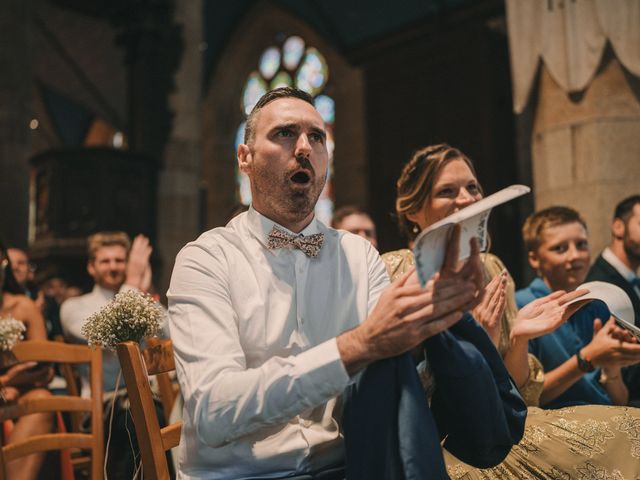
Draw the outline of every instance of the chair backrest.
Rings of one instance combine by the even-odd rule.
[[[171,341],[152,337],[146,341],[147,348],[143,350],[142,354],[149,371],[149,365],[156,371],[155,375],[159,396],[162,404],[164,416],[168,423],[170,418],[174,403],[179,392],[179,385],[172,378],[171,372],[175,370],[174,359],[172,355],[164,362],[164,369],[159,368],[153,358],[157,351],[153,347],[164,342]],[[173,352],[172,347],[168,347],[171,353]]]
[[[165,452],[179,444],[182,422],[177,422],[161,429],[159,424],[154,405],[148,375],[156,375],[174,370],[175,368],[172,344],[170,340],[163,340],[156,343],[145,350],[144,359],[138,344],[134,342],[124,342],[117,345],[117,350],[129,398],[131,413],[134,423],[142,460],[144,479],[169,479],[169,470],[166,458]]]
[[[91,433],[65,432],[36,435],[21,441],[14,442],[2,447],[0,458],[0,480],[7,479],[5,462],[37,452],[78,448],[89,450],[91,454],[91,479],[96,480],[103,478],[104,445],[103,430],[103,406],[102,353],[100,349],[92,349],[85,345],[72,345],[54,341],[36,340],[18,342],[11,352],[18,363],[29,361],[74,364],[90,364],[90,374],[91,397],[87,398],[71,395],[57,395],[44,398],[23,399],[0,407],[0,421],[19,418],[28,414],[48,412],[86,412],[91,414]]]
[[[66,390],[69,395],[74,396],[80,396],[81,392],[80,383],[80,378],[77,371],[74,368],[72,364],[68,363],[59,363],[59,370],[66,383]],[[72,412],[70,415],[71,432],[81,432],[83,415],[82,412]],[[65,338],[61,335],[56,335],[53,340],[57,342],[65,343]]]

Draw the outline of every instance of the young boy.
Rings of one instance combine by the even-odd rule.
[[[604,404],[627,405],[629,394],[621,376],[622,367],[640,362],[640,345],[619,340],[624,333],[616,326],[603,302],[592,302],[580,310],[554,332],[530,341],[529,349],[541,362],[545,371],[544,389],[541,398],[541,404],[546,408],[557,408],[570,405],[589,404]],[[516,292],[516,298],[519,309],[535,299],[559,290],[571,291],[584,282],[589,269],[590,259],[586,223],[575,209],[564,207],[551,207],[532,214],[523,225],[523,235],[530,265],[537,271],[538,277],[527,287]]]

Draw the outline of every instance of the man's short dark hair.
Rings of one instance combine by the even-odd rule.
[[[365,215],[370,217],[369,213],[360,207],[356,205],[345,205],[335,210],[331,222],[331,227],[336,229],[340,225],[345,218],[351,215]]]
[[[632,215],[635,204],[640,204],[640,195],[635,194],[631,196],[624,199],[616,206],[614,214],[614,219],[620,219],[626,224],[629,219]]]
[[[283,98],[296,98],[306,102],[314,106],[313,98],[308,92],[291,87],[281,87],[270,91],[263,95],[254,106],[247,118],[246,123],[244,137],[244,144],[251,146],[255,137],[255,125],[257,113],[268,104],[276,100]]]

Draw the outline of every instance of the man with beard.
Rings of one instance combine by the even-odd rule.
[[[314,207],[326,181],[328,158],[324,123],[307,93],[286,86],[267,93],[257,103],[247,119],[244,143],[237,148],[239,166],[250,178],[253,201],[249,210],[234,217],[226,226],[209,230],[178,253],[168,293],[171,336],[174,348],[178,378],[184,398],[184,420],[178,458],[178,479],[321,478],[327,480],[343,479],[344,445],[342,436],[340,396],[358,372],[374,362],[404,354],[458,322],[466,310],[478,301],[481,279],[477,242],[472,242],[472,254],[461,270],[451,269],[422,289],[413,270],[390,286],[382,260],[370,242],[356,235],[328,228],[314,217]],[[439,440],[434,432],[437,455],[441,456]],[[419,404],[426,405],[424,392],[419,393]],[[484,397],[483,388],[473,394]]]
[[[640,279],[637,274],[640,267],[640,195],[633,195],[623,200],[616,206],[611,230],[612,236],[611,243],[596,259],[587,276],[587,281],[603,281],[617,285],[625,291],[631,300],[635,311],[635,324],[640,327]]]
[[[616,206],[613,221],[611,228],[612,238],[610,243],[597,258],[590,270],[587,277],[587,281],[603,281],[617,285],[625,291],[632,302],[635,314],[635,324],[640,328],[640,279],[637,274],[640,267],[640,195],[634,195],[624,199]],[[640,407],[640,369],[637,365],[624,370],[624,377],[630,392],[632,403]]]
[[[151,269],[149,260],[152,249],[147,238],[141,235],[137,236],[133,243],[125,232],[98,232],[88,238],[88,255],[87,270],[95,283],[92,291],[86,294],[68,299],[62,303],[60,310],[60,318],[65,337],[70,341],[77,343],[88,343],[80,331],[88,318],[110,302],[119,291],[133,289],[147,292],[151,285]],[[119,370],[119,361],[113,352],[103,351],[104,391],[110,392],[116,389],[116,381]]]
[[[151,267],[149,261],[152,249],[147,237],[138,234],[132,243],[126,232],[116,231],[102,231],[88,237],[88,255],[87,270],[95,283],[92,292],[65,300],[60,307],[60,318],[64,334],[67,341],[86,344],[87,340],[82,334],[81,329],[88,318],[108,304],[118,292],[133,289],[148,293],[151,287]],[[131,445],[137,445],[135,433],[129,426],[133,423],[126,406],[127,401],[122,380],[119,386],[116,384],[121,365],[115,352],[103,349],[103,383],[105,407],[110,409],[113,396],[116,395],[115,408],[112,422],[109,414],[105,416],[105,435],[110,434],[111,438],[108,454],[107,471],[109,478],[133,478],[138,463]],[[83,391],[89,388],[89,370],[83,367],[79,371]]]

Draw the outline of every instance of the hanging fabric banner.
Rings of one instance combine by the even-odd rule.
[[[568,93],[581,91],[587,87],[596,72],[608,40],[619,62],[633,74],[640,77],[640,0],[538,0],[532,1],[506,0],[506,7],[513,90],[513,108],[516,113],[521,113],[526,106],[539,66],[539,59],[543,61],[552,78]]]

